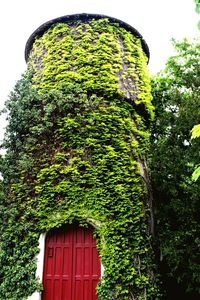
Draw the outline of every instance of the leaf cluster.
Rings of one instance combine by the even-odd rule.
[[[152,86],[155,109],[155,121],[152,126],[151,135],[152,144],[151,149],[150,166],[156,207],[157,229],[161,251],[162,260],[161,265],[165,283],[172,281],[185,293],[189,293],[187,297],[192,297],[193,293],[197,295],[200,293],[199,286],[200,281],[198,260],[199,262],[199,201],[200,189],[199,184],[192,182],[191,175],[196,164],[199,164],[199,139],[191,140],[191,130],[195,124],[198,124],[200,119],[200,77],[199,56],[200,44],[198,40],[193,42],[185,40],[181,42],[174,42],[176,50],[176,54],[170,58],[164,71],[155,78],[152,79]],[[167,286],[169,296],[171,286]]]

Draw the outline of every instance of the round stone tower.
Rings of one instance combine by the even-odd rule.
[[[31,255],[24,258],[24,271],[27,275],[19,284],[21,299],[37,289],[35,271],[42,281],[44,290],[41,295],[34,293],[31,299],[65,299],[69,300],[124,299],[155,299],[156,290],[152,267],[153,254],[151,244],[151,237],[153,230],[152,207],[149,181],[145,163],[145,156],[148,149],[149,139],[148,124],[153,115],[153,108],[151,102],[150,83],[146,64],[149,58],[148,46],[138,31],[120,20],[106,16],[90,14],[77,14],[58,18],[44,24],[33,33],[27,42],[25,55],[28,66],[27,71],[21,82],[22,88],[17,90],[19,109],[17,116],[13,111],[12,119],[22,120],[18,131],[19,147],[18,154],[14,156],[17,176],[9,185],[7,197],[12,197],[18,204],[19,223],[31,229],[22,236],[24,250],[31,251]],[[22,250],[17,242],[13,246],[20,254]],[[40,252],[35,260],[38,249],[38,240]],[[33,251],[29,249],[30,242],[33,246]]]

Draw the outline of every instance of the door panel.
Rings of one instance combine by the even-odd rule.
[[[97,300],[96,287],[100,277],[100,262],[95,241],[92,234],[93,232],[92,228],[84,228],[76,226],[65,226],[60,229],[56,229],[49,232],[46,239],[45,252],[43,282],[44,290],[42,298],[44,300]]]

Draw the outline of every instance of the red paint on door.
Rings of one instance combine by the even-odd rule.
[[[100,278],[100,261],[96,247],[96,243],[93,237],[92,232],[93,232],[92,228],[87,228],[66,226],[59,229],[55,229],[49,232],[46,239],[44,265],[43,282],[44,290],[42,300],[97,300],[96,286]]]

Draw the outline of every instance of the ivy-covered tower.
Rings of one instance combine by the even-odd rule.
[[[39,238],[46,235],[46,240],[56,233],[87,227],[93,232],[97,245],[101,267],[101,276],[97,288],[99,300],[128,299],[157,299],[157,292],[153,270],[153,256],[151,242],[153,231],[152,208],[149,182],[145,162],[145,156],[148,150],[149,140],[148,126],[153,114],[153,108],[151,102],[150,83],[146,64],[149,56],[148,46],[136,30],[122,21],[109,17],[98,15],[80,14],[61,17],[44,24],[35,31],[28,40],[26,47],[27,72],[17,84],[6,105],[9,111],[7,132],[4,143],[7,149],[7,153],[1,164],[4,178],[4,196],[1,203],[3,218],[1,244],[0,299],[25,299],[41,287],[36,275]],[[53,291],[61,296],[45,296],[44,289],[42,299],[92,300],[97,299],[96,295],[84,297],[84,287],[76,297],[76,286],[67,299],[62,289],[62,283]],[[53,246],[49,245],[45,253],[49,259],[53,257]],[[85,274],[82,260],[78,262],[82,269],[81,274]],[[60,263],[66,267],[62,257]],[[66,291],[72,288],[67,286]],[[85,261],[90,261],[86,256]]]

